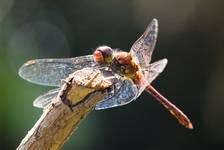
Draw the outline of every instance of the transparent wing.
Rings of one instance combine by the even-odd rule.
[[[166,66],[168,62],[168,61],[167,59],[163,59],[158,61],[157,61],[151,64],[150,64],[148,72],[148,77],[147,75],[146,80],[149,82],[147,83],[151,83],[160,73],[162,73]]]
[[[42,59],[30,60],[20,67],[19,72],[20,77],[30,82],[37,84],[51,86],[61,86],[61,79],[65,79],[68,75],[77,70],[81,69],[85,67],[92,67],[97,65],[94,61],[92,55],[87,55],[85,56],[75,57],[71,58],[51,59]]]
[[[33,106],[39,108],[43,108],[45,107],[52,102],[52,101],[57,95],[60,89],[61,88],[58,88],[51,90],[46,93],[42,95],[41,95],[34,100],[33,102]]]
[[[115,91],[113,96],[106,99],[100,102],[98,102],[95,108],[95,110],[98,110],[110,108],[124,105],[129,103],[137,98],[138,92],[137,86],[130,80],[124,80],[122,83],[122,84],[118,90],[119,91]]]
[[[140,65],[141,66],[148,66],[151,60],[151,56],[153,52],[156,43],[158,32],[158,23],[157,19],[153,19],[141,37],[135,42],[131,48],[130,52],[132,55]]]

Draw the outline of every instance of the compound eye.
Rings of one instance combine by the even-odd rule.
[[[95,50],[93,54],[94,61],[98,63],[103,63],[104,61],[104,59],[101,51],[97,50]]]
[[[94,56],[94,60],[99,63],[102,63],[107,64],[111,63],[111,62],[113,58],[113,52],[112,48],[111,48],[107,46],[102,46],[98,47],[95,51],[93,55]]]
[[[113,53],[113,52],[112,48],[111,48],[107,46],[102,46],[97,49],[100,51],[101,51],[104,57],[108,57],[112,55]]]

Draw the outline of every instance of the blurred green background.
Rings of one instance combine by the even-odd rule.
[[[18,69],[26,60],[37,58],[71,57],[91,54],[98,45],[106,45],[124,50],[129,51],[132,44],[143,32],[150,21],[154,18],[159,19],[159,37],[153,57],[153,61],[166,57],[169,61],[167,69],[152,83],[157,89],[186,113],[192,119],[195,129],[191,131],[184,128],[156,101],[145,93],[137,100],[128,105],[117,108],[93,112],[82,122],[77,131],[62,149],[99,150],[149,149],[158,150],[219,149],[224,148],[224,35],[224,2],[220,0],[213,1],[207,0],[98,0],[69,0],[65,1],[53,0],[0,0],[0,149],[15,149],[19,144],[21,140],[41,115],[42,110],[32,107],[32,101],[38,96],[51,88],[32,84],[21,79],[17,74]]]

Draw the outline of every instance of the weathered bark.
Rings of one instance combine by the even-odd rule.
[[[78,94],[73,94],[69,96],[73,98],[73,101],[78,101],[79,103],[73,107],[73,111],[66,105],[57,97],[46,109],[45,107],[43,114],[33,127],[28,133],[22,141],[16,150],[44,150],[46,149],[57,150],[61,148],[65,142],[71,135],[75,130],[80,122],[82,120],[86,117],[89,112],[91,112],[96,104],[98,102],[103,99],[106,95],[105,89],[111,86],[111,81],[104,82],[106,81],[103,75],[99,71],[97,76],[95,71],[89,72],[84,69],[84,73],[79,72],[76,77],[78,82],[81,82],[81,84],[74,83],[72,90],[75,90],[72,92],[78,92]],[[80,92],[85,94],[80,96]],[[78,98],[82,98],[81,100]]]

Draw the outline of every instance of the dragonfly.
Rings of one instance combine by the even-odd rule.
[[[137,41],[135,41],[130,50],[130,52],[114,49],[108,46],[101,46],[96,48],[92,55],[88,55],[70,58],[39,59],[31,60],[21,66],[18,73],[24,79],[30,82],[41,85],[58,87],[38,97],[34,100],[33,104],[35,107],[44,108],[50,104],[57,95],[64,95],[60,92],[64,83],[66,86],[71,79],[71,74],[84,68],[93,68],[111,72],[116,79],[115,87],[112,94],[96,104],[95,110],[101,110],[125,105],[137,99],[142,93],[144,91],[152,96],[168,110],[178,121],[182,125],[189,129],[193,129],[193,125],[187,116],[178,108],[156,90],[151,84],[151,83],[166,67],[168,60],[165,58],[152,63],[150,63],[157,39],[158,33],[158,19],[153,19],[149,24],[144,32]],[[62,100],[65,104],[71,107],[67,100]]]

